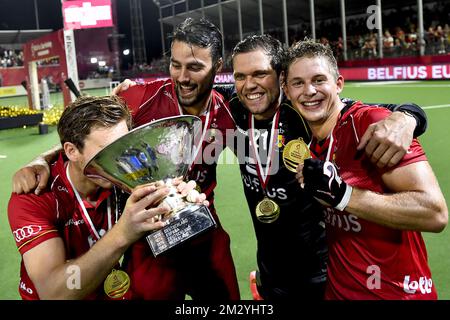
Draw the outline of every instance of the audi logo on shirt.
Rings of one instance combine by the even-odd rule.
[[[38,234],[38,232],[42,230],[41,226],[33,225],[29,225],[15,230],[13,233],[17,243],[27,238],[29,238],[33,236],[34,235]]]

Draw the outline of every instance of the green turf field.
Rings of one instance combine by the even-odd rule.
[[[409,101],[419,103],[427,112],[429,123],[428,131],[419,139],[426,151],[449,205],[450,193],[450,177],[447,170],[450,156],[447,139],[450,133],[447,122],[450,118],[450,81],[439,81],[435,82],[407,82],[391,84],[357,83],[347,83],[342,96],[356,98],[369,102],[399,103]],[[18,290],[19,256],[8,224],[6,210],[11,188],[11,180],[13,173],[39,153],[58,143],[57,134],[54,127],[50,127],[48,135],[39,135],[37,127],[0,130],[0,247],[2,251],[0,257],[0,278],[2,282],[0,293],[0,299],[19,299]],[[218,185],[216,189],[216,207],[225,228],[230,234],[233,254],[235,261],[243,299],[251,299],[248,283],[249,272],[255,269],[256,264],[255,239],[247,207],[243,193],[238,165],[219,165],[218,174]],[[425,234],[431,268],[433,273],[433,281],[437,288],[440,299],[450,300],[450,256],[448,249],[450,235],[449,228],[439,234]],[[26,98],[0,99],[0,106],[9,104],[26,105]],[[100,95],[107,94],[105,88],[88,93]],[[57,103],[62,98],[52,95],[53,103]],[[296,254],[295,245],[292,244],[292,254]],[[292,271],[286,266],[287,272]],[[227,157],[232,156],[227,152]]]

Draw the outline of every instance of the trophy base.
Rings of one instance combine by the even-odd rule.
[[[203,233],[208,230],[215,227],[216,223],[207,207],[203,205],[197,205],[193,204],[175,213],[168,221],[166,226],[149,234],[146,238],[154,256],[156,256],[172,248],[193,237]]]

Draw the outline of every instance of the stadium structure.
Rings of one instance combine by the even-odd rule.
[[[340,35],[343,40],[344,59],[347,59],[347,33],[346,26],[351,20],[374,15],[374,27],[379,39],[383,38],[383,13],[388,14],[394,10],[411,7],[415,10],[417,21],[410,21],[417,26],[417,34],[420,44],[420,55],[425,54],[425,47],[424,5],[435,5],[437,1],[418,0],[384,1],[380,0],[374,1],[370,0],[352,1],[338,0],[307,0],[303,1],[293,0],[165,0],[152,0],[159,7],[162,49],[164,53],[170,40],[168,36],[175,26],[188,17],[205,17],[220,27],[224,37],[224,50],[231,50],[236,41],[250,34],[276,33],[281,36],[279,40],[288,46],[298,34],[317,39],[318,23],[330,23],[337,22],[340,26]],[[383,58],[382,41],[378,41],[380,57]]]
[[[235,44],[248,35],[268,33],[276,37],[287,46],[306,37],[315,39],[331,46],[339,62],[341,70],[348,80],[400,80],[423,79],[448,79],[450,73],[449,66],[449,39],[450,27],[448,26],[450,5],[440,1],[416,0],[402,0],[393,2],[381,0],[374,1],[370,0],[353,1],[337,0],[307,0],[303,1],[291,0],[153,0],[159,9],[162,55],[167,54],[170,44],[170,35],[176,25],[188,17],[198,18],[204,17],[216,24],[223,33],[223,55],[225,59],[225,70],[231,71],[231,62],[230,53]],[[231,81],[229,72],[227,76],[219,76],[216,81]],[[167,66],[163,63],[158,63],[161,73]],[[375,69],[383,65],[385,69]]]
[[[114,25],[74,31],[76,67],[79,78],[79,89],[107,86],[113,81],[119,81],[125,78],[149,80],[167,76],[171,34],[175,26],[188,17],[198,18],[205,17],[218,26],[223,34],[224,73],[217,76],[216,82],[233,83],[231,71],[231,51],[237,42],[249,35],[267,33],[276,37],[287,46],[306,37],[328,44],[332,47],[340,65],[340,70],[348,80],[379,80],[448,79],[450,74],[449,51],[449,20],[450,5],[447,1],[425,0],[402,0],[396,1],[374,0],[347,1],[340,0],[152,0],[152,6],[142,0],[128,0],[129,38],[120,31],[118,20],[124,16],[117,15],[117,0],[111,0]],[[28,42],[34,49],[46,44],[44,36],[56,31],[39,29],[39,23],[37,19],[36,30],[16,30],[0,31],[0,47],[6,48],[0,67],[0,97],[26,94],[22,86],[31,82],[27,65],[7,65],[12,53],[25,49]],[[35,86],[44,76],[53,91],[65,87],[61,84],[67,74],[61,67],[63,58],[56,58],[52,52],[46,55],[42,49],[39,58]],[[160,38],[160,57],[149,61],[146,38]],[[149,30],[148,20],[150,15],[147,10],[157,10],[158,22]],[[93,9],[95,0],[82,0],[87,2],[91,1]],[[128,41],[127,48],[122,47],[124,41]],[[34,100],[38,100],[36,92]]]

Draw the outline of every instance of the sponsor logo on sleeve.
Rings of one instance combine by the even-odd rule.
[[[35,235],[36,235],[42,230],[42,226],[33,225],[29,225],[17,229],[13,231],[13,232],[16,242],[20,242],[25,239],[30,238]]]

